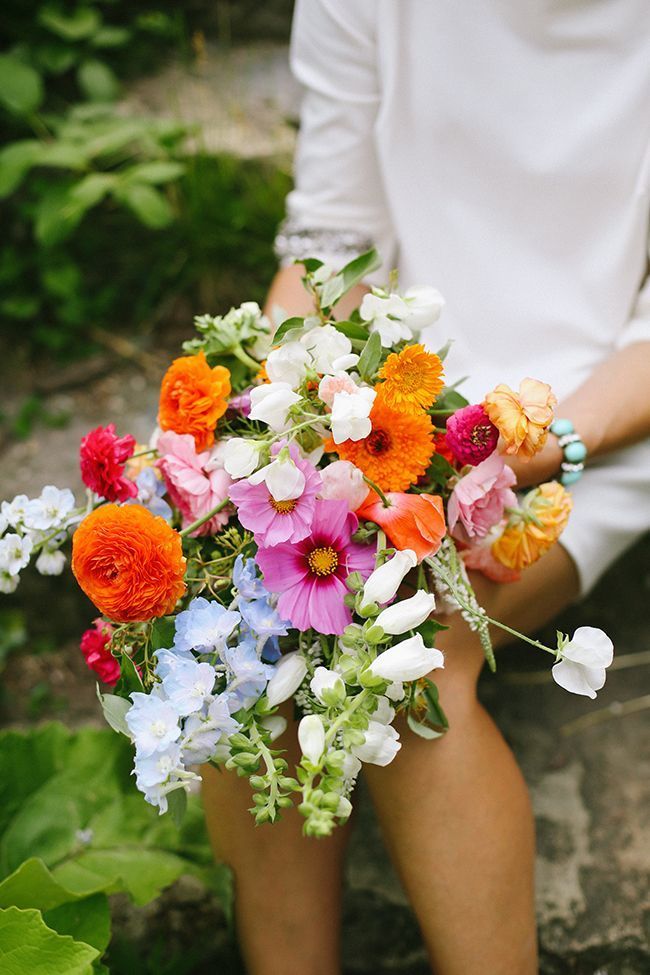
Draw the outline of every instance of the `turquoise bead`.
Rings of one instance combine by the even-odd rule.
[[[558,437],[574,432],[574,428],[572,423],[569,419],[558,418],[552,423],[550,428],[552,433]]]
[[[581,478],[582,472],[567,472],[563,473],[560,479],[562,484],[565,486],[568,486],[576,482]]]
[[[582,441],[576,441],[567,445],[564,449],[564,456],[567,461],[572,463],[576,463],[584,461],[587,455],[587,449]]]

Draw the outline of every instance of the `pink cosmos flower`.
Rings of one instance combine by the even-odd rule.
[[[482,405],[474,404],[461,408],[448,419],[446,429],[446,443],[457,460],[463,465],[468,464],[475,466],[485,460],[496,448],[499,435],[497,428],[489,418]]]
[[[468,542],[472,539],[484,537],[492,527],[501,520],[506,506],[511,507],[516,505],[516,497],[511,487],[516,483],[515,474],[499,454],[493,453],[458,481],[451,494],[448,505],[448,522],[452,534],[461,541]]]
[[[124,465],[134,452],[136,441],[132,435],[117,437],[115,430],[115,425],[111,423],[104,427],[99,427],[91,431],[82,438],[80,446],[80,466],[83,483],[102,498],[112,502],[124,502],[137,495],[138,489],[134,482],[124,475]]]
[[[118,661],[111,653],[109,649],[114,627],[100,618],[93,620],[93,625],[82,634],[80,648],[89,668],[97,673],[102,681],[109,685],[115,685],[120,677],[120,667]]]
[[[265,481],[254,485],[244,478],[230,488],[230,498],[237,506],[239,519],[242,525],[254,532],[257,545],[274,546],[286,542],[298,542],[310,533],[316,501],[316,495],[321,486],[321,475],[310,462],[302,458],[296,444],[289,445],[290,458],[306,479],[301,497],[285,500],[276,500],[271,494]],[[283,446],[283,442],[274,445],[270,453],[275,456]]]
[[[196,453],[194,436],[167,431],[160,436],[157,442],[157,448],[161,456],[155,464],[162,472],[170,499],[181,513],[184,527],[201,518],[217,505],[228,498],[232,480],[216,459],[214,450]],[[192,533],[193,537],[217,533],[228,521],[230,514],[227,508],[218,513]]]
[[[279,615],[301,631],[312,627],[322,634],[341,634],[352,619],[351,610],[343,603],[346,594],[345,577],[357,570],[365,580],[375,566],[374,548],[353,542],[351,537],[358,525],[358,518],[349,511],[346,501],[317,500],[310,535],[295,544],[285,543],[272,547],[260,546],[256,559],[263,574],[265,588],[280,595],[277,608]]]

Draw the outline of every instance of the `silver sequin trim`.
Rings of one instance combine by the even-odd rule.
[[[308,228],[296,221],[287,219],[281,224],[275,239],[274,250],[279,261],[286,262],[296,259],[302,259],[323,254],[333,263],[345,263],[353,257],[370,249],[373,245],[372,239],[353,230],[332,230],[320,228]]]

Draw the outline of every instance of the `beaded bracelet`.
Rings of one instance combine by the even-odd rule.
[[[579,434],[575,430],[571,420],[560,418],[551,423],[549,430],[558,438],[558,445],[563,451],[564,460],[561,464],[561,472],[560,481],[564,486],[568,486],[578,481],[582,475],[585,466],[584,462],[587,456],[587,449]]]

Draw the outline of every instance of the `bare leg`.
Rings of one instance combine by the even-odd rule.
[[[284,810],[281,822],[256,827],[248,809],[251,805],[251,791],[247,781],[232,773],[204,766],[203,791],[207,822],[215,857],[231,866],[235,875],[238,940],[250,975],[285,975],[296,972],[305,975],[335,975],[339,972],[340,912],[343,858],[349,831],[347,827],[337,829],[332,837],[320,840],[304,838],[301,833],[303,819],[294,809]],[[294,723],[275,744],[286,749],[290,767],[300,760]]]
[[[446,670],[434,674],[452,728],[442,740],[426,741],[405,730],[402,749],[392,764],[385,768],[368,766],[364,768],[389,850],[417,915],[436,975],[537,975],[537,963],[533,889],[534,829],[527,789],[512,754],[495,725],[475,697],[476,682],[484,659],[479,643],[458,615],[453,617],[451,629],[441,634],[437,644],[446,652]],[[575,597],[578,587],[575,567],[564,549],[558,544],[515,585],[495,586],[482,579],[475,580],[480,600],[492,616],[525,631],[539,626]]]

